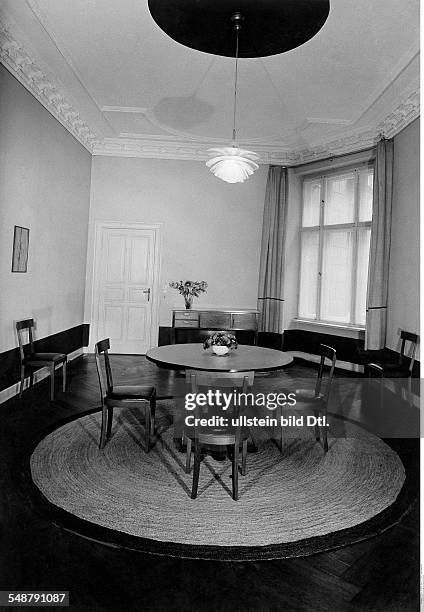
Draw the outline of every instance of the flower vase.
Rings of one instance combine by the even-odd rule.
[[[186,309],[190,309],[192,308],[193,296],[191,295],[186,295],[188,296],[184,296],[185,303],[185,307]]]

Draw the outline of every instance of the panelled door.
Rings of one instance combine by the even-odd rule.
[[[99,276],[97,286],[97,339],[110,338],[111,352],[131,354],[135,353],[144,354],[152,345],[152,315],[155,262],[155,241],[156,235],[154,230],[102,227],[100,238],[100,257],[97,269]]]

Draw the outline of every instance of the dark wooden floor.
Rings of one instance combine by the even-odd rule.
[[[363,610],[406,611],[419,609],[418,590],[419,586],[418,513],[417,507],[397,525],[375,538],[337,550],[303,558],[273,561],[231,563],[183,560],[154,556],[107,546],[81,537],[55,526],[41,514],[21,487],[22,464],[39,433],[59,421],[99,405],[96,372],[91,358],[87,357],[71,364],[67,394],[58,393],[56,401],[48,402],[48,382],[44,381],[33,390],[25,393],[22,400],[13,399],[0,406],[1,413],[0,430],[1,541],[0,590],[70,590],[71,611],[193,610],[288,611],[326,611]],[[112,356],[114,372],[119,382],[154,382],[161,396],[172,395],[173,376],[140,357]],[[313,376],[312,368],[296,365],[288,371],[288,376]],[[273,383],[265,377],[259,382],[263,389]]]

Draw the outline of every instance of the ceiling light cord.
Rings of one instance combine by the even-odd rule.
[[[235,75],[234,98],[233,122],[233,136],[232,138],[233,142],[233,146],[236,146],[236,119],[237,97],[238,71],[238,65],[239,43],[239,31],[240,27],[241,27],[239,23],[235,23],[236,41],[235,69]]]
[[[254,152],[238,148],[236,141],[236,121],[237,99],[238,70],[239,48],[239,31],[241,28],[241,22],[244,18],[238,11],[232,15],[231,20],[234,25],[234,29],[236,36],[235,68],[234,89],[234,97],[232,147],[222,147],[213,148],[208,150],[209,154],[214,154],[214,157],[206,162],[206,165],[215,176],[228,183],[237,183],[244,182],[259,167],[256,162],[260,157]]]

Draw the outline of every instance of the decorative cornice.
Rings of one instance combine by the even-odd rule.
[[[96,135],[82,118],[79,113],[62,92],[57,84],[52,81],[38,65],[35,59],[31,57],[23,45],[17,42],[7,27],[0,24],[0,61],[25,87],[88,151],[92,153],[94,144],[98,139]]]
[[[387,116],[383,121],[378,124],[377,129],[378,133],[388,138],[393,137],[413,121],[420,116],[420,92],[418,88],[398,105],[396,109]]]
[[[317,161],[328,157],[350,153],[366,149],[374,146],[381,137],[392,138],[420,116],[420,93],[417,88],[405,99],[382,121],[376,127],[351,132],[337,139],[301,150],[297,151],[302,163]]]
[[[328,158],[356,152],[371,148],[376,144],[381,135],[374,129],[368,129],[354,133],[350,133],[332,141],[318,145],[299,151],[300,156],[302,160],[301,164]]]
[[[96,143],[93,149],[93,155],[166,159],[193,160],[203,161],[209,159],[208,149],[217,145],[217,141],[200,140],[190,141],[173,138],[143,137],[145,138],[106,138]],[[277,145],[249,145],[244,142],[238,142],[240,147],[254,146],[255,151],[260,155],[260,163],[265,164],[288,165],[294,165],[299,162],[297,153],[281,148]],[[223,142],[222,146],[229,145]]]

